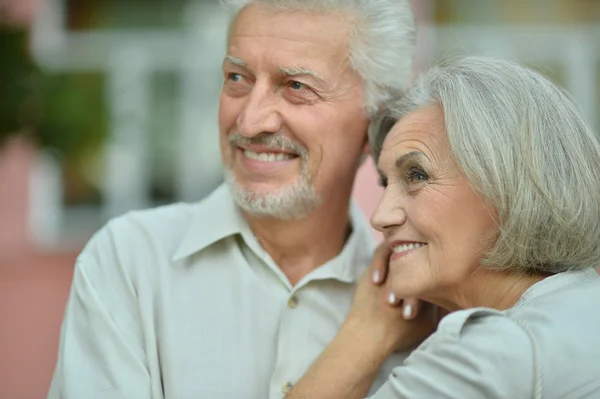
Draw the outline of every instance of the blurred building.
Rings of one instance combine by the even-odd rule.
[[[34,18],[32,48],[35,59],[44,69],[63,74],[100,76],[104,83],[100,94],[105,102],[106,140],[89,154],[88,162],[68,163],[65,159],[56,161],[75,170],[61,170],[59,186],[46,188],[45,198],[60,198],[61,207],[53,209],[40,203],[36,215],[61,214],[51,221],[58,224],[51,229],[43,216],[37,220],[46,227],[33,228],[38,239],[53,246],[79,246],[109,218],[131,210],[179,201],[194,201],[202,198],[220,183],[221,177],[218,142],[217,105],[221,79],[220,66],[225,46],[228,18],[216,1],[87,1],[47,0]]]
[[[74,0],[46,0],[40,2],[33,23],[32,49],[35,60],[47,72],[77,76],[94,76],[102,82],[98,93],[105,105],[97,116],[105,122],[106,140],[75,162],[64,159],[53,159],[49,152],[42,162],[44,170],[34,183],[33,194],[39,198],[32,201],[31,233],[38,242],[50,248],[78,247],[109,218],[127,211],[178,201],[194,201],[203,197],[221,182],[216,115],[221,78],[220,65],[225,46],[228,17],[215,0],[127,0],[96,0],[83,2]],[[600,125],[600,120],[595,112],[600,88],[596,40],[600,39],[600,1],[533,0],[420,0],[413,3],[420,22],[418,67],[442,55],[472,53],[494,55],[521,61],[542,71],[571,92],[591,122]],[[49,170],[57,170],[57,175],[51,178]]]

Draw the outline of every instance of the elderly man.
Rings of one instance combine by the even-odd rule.
[[[178,204],[148,211],[131,213],[112,221],[94,236],[77,260],[71,292],[62,329],[58,362],[49,398],[258,398],[282,398],[335,335],[350,308],[356,279],[368,266],[374,245],[365,220],[350,199],[355,174],[366,149],[368,118],[408,80],[414,48],[414,25],[409,6],[404,0],[239,0],[230,4],[235,12],[223,65],[223,80],[219,116],[222,156],[227,184],[197,204]],[[384,369],[374,388],[380,385],[389,369]],[[394,355],[389,365],[398,364],[401,355]]]

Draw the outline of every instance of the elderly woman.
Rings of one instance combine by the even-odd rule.
[[[380,363],[394,350],[413,347],[427,330],[428,316],[425,311],[411,321],[403,320],[400,309],[386,305],[382,299],[389,294],[391,303],[397,298],[418,297],[452,312],[437,325],[437,330],[394,370],[387,383],[372,397],[379,399],[406,398],[600,398],[600,277],[594,268],[600,264],[600,144],[571,99],[552,83],[535,72],[509,62],[475,57],[445,61],[422,74],[404,96],[396,101],[371,127],[371,139],[385,192],[371,222],[384,235],[389,252],[379,251],[383,259],[391,253],[386,287],[370,283],[366,276],[359,285],[351,312],[339,333],[295,388],[289,398],[364,398]],[[378,267],[375,261],[371,273]]]

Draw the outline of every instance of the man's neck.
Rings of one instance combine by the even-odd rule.
[[[250,215],[246,215],[249,225],[263,248],[286,275],[293,286],[310,272],[338,255],[342,250],[351,230],[351,225],[349,215],[349,200],[344,201],[335,200],[322,204],[306,218],[295,220],[282,220],[270,218],[258,218]]]

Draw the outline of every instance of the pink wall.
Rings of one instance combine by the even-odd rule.
[[[0,257],[5,259],[9,257],[16,257],[30,249],[28,243],[27,218],[29,190],[28,179],[31,169],[31,165],[34,158],[35,150],[25,139],[15,138],[0,146]]]
[[[13,399],[41,399],[46,397],[56,358],[60,327],[71,281],[75,254],[54,256],[42,255],[31,255],[16,262],[0,262],[0,398]]]
[[[40,4],[47,0],[0,0],[0,10],[4,11],[0,14],[3,18],[7,18],[14,23],[20,25],[28,25],[34,16],[35,10],[39,8]]]
[[[0,372],[0,398],[15,399],[33,399],[45,397],[56,357],[59,329],[69,289],[75,254],[48,255],[38,253],[28,239],[27,220],[29,189],[28,183],[31,164],[36,149],[23,139],[17,138],[0,148]]]
[[[357,175],[354,189],[353,196],[358,204],[368,218],[372,214],[383,192],[383,188],[378,183],[379,178],[373,160],[369,157],[365,163],[360,169]],[[374,236],[379,240],[382,237],[380,233],[373,229]]]

